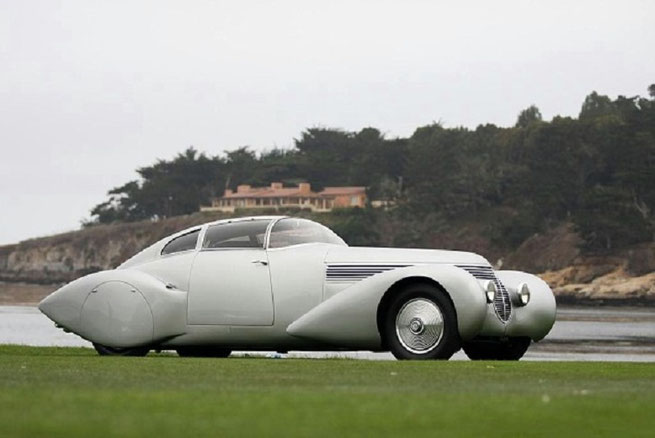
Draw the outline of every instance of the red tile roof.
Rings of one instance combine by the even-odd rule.
[[[245,191],[228,193],[224,194],[223,199],[250,198],[266,198],[289,197],[329,197],[343,195],[352,195],[365,194],[366,187],[361,186],[346,186],[342,187],[325,187],[321,192],[315,192],[311,191],[302,193],[298,187],[287,187],[278,189],[274,189],[270,187],[259,187],[251,188]]]
[[[362,186],[344,186],[342,187],[325,187],[322,191],[318,193],[321,196],[351,195],[365,194],[366,188]]]

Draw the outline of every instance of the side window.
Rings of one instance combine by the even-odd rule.
[[[165,245],[161,252],[162,255],[170,254],[195,249],[199,234],[200,230],[198,229],[178,237],[172,240]]]
[[[266,230],[271,220],[250,220],[238,222],[218,224],[210,227],[206,231],[202,247],[204,249],[235,248],[263,248],[264,244]]]

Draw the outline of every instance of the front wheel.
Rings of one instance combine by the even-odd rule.
[[[93,345],[98,354],[102,356],[144,356],[148,354],[150,348],[146,347],[135,347],[129,348],[112,347],[101,345],[102,344],[93,343]]]
[[[472,360],[519,360],[525,354],[531,343],[530,337],[514,337],[516,338],[474,340],[463,345],[464,352]]]
[[[384,319],[383,328],[383,336],[392,354],[398,359],[424,360],[435,359],[448,360],[460,347],[460,341],[455,310],[450,300],[444,291],[430,284],[413,284],[404,288],[392,298]]]

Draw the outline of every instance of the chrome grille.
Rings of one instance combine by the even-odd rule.
[[[362,280],[376,274],[399,268],[403,268],[411,265],[366,265],[344,264],[331,264],[327,266],[326,275],[326,280],[329,282],[353,282]]]
[[[504,322],[508,321],[511,314],[511,303],[509,294],[503,283],[496,277],[492,268],[488,266],[478,265],[457,265],[457,267],[464,269],[476,278],[482,280],[491,280],[495,283],[497,290],[494,301],[494,308],[497,315]]]

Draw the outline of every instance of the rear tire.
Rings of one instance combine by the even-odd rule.
[[[142,347],[126,348],[112,347],[101,345],[102,344],[93,343],[94,348],[100,356],[146,356],[151,349],[148,347]]]
[[[493,339],[477,340],[463,344],[464,353],[472,360],[494,360],[517,361],[525,354],[531,343],[530,337],[516,337],[514,338],[508,338],[503,340],[499,339]]]
[[[185,347],[180,347],[176,349],[177,352],[180,357],[204,357],[223,358],[227,358],[231,354],[231,350],[210,347],[190,346]]]
[[[443,290],[427,283],[415,283],[407,286],[393,296],[383,319],[382,334],[384,339],[392,354],[399,360],[448,360],[460,347],[460,340],[457,325],[457,319],[455,310],[449,298]]]

